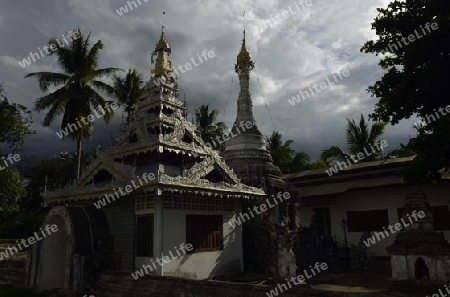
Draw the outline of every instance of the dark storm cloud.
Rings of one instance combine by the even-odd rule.
[[[373,112],[375,100],[364,90],[382,76],[376,57],[358,52],[365,40],[376,37],[369,24],[376,15],[376,7],[386,6],[386,1],[375,0],[365,1],[354,0],[336,1],[313,0],[311,5],[258,33],[253,29],[289,7],[294,2],[280,0],[248,1],[232,0],[228,2],[196,0],[177,2],[168,0],[166,4],[166,36],[172,48],[171,58],[174,66],[183,65],[205,50],[213,50],[216,56],[179,77],[180,99],[186,94],[190,121],[196,107],[206,102],[221,112],[219,119],[231,126],[234,120],[238,90],[237,76],[234,72],[234,63],[241,44],[243,26],[242,13],[246,10],[247,46],[257,66],[251,76],[251,90],[254,101],[255,116],[264,135],[268,135],[275,129],[283,134],[284,139],[294,139],[294,149],[306,151],[315,160],[321,151],[331,145],[345,146],[345,118],[358,118],[361,113],[368,114]],[[59,71],[55,57],[45,57],[24,68],[17,62],[47,43],[50,37],[57,37],[77,27],[84,33],[92,32],[91,45],[101,38],[106,48],[101,52],[100,67],[136,68],[148,79],[150,68],[150,56],[161,33],[161,1],[147,1],[120,17],[115,11],[128,1],[91,0],[39,1],[26,0],[3,3],[0,15],[0,38],[8,41],[1,44],[0,61],[0,81],[4,82],[10,100],[31,107],[37,98],[43,96],[34,78],[24,79],[26,73],[38,71]],[[26,136],[25,153],[54,154],[62,150],[75,150],[75,143],[69,139],[62,141],[54,133],[60,129],[60,119],[47,128],[41,125],[45,113],[33,114],[38,135]],[[344,69],[350,71],[350,76],[292,107],[288,101],[300,90],[307,88],[313,83]],[[84,148],[89,149],[118,135],[122,113],[118,113],[109,126],[100,121],[95,122],[96,133],[92,140],[84,140]],[[411,125],[414,119],[393,127],[387,125],[385,136],[389,143],[388,150],[395,148],[396,144],[407,141],[409,135],[414,135]]]

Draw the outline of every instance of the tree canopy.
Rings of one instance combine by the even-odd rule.
[[[379,13],[372,24],[372,28],[376,31],[378,39],[365,42],[361,49],[362,52],[382,55],[379,64],[386,71],[384,75],[367,90],[378,99],[374,113],[369,116],[373,119],[397,124],[401,120],[417,115],[425,120],[424,133],[420,134],[411,144],[413,150],[417,152],[417,156],[414,160],[411,169],[417,171],[408,178],[408,182],[433,181],[440,178],[439,169],[450,167],[450,136],[448,132],[450,128],[450,109],[447,91],[448,82],[450,78],[450,42],[450,2],[439,0],[416,0],[412,1],[392,1],[387,8],[378,8]]]
[[[0,100],[3,99],[0,103],[0,144],[5,148],[13,148],[13,153],[19,145],[23,144],[25,134],[29,134],[33,132],[29,128],[32,122],[29,111],[24,106],[17,104],[10,104],[7,100],[2,83],[0,86]],[[25,196],[26,192],[22,185],[22,180],[17,170],[9,167],[11,164],[6,165],[4,159],[3,153],[0,149],[0,220],[6,212],[17,211],[19,208],[19,201]]]
[[[320,159],[325,162],[335,161],[356,160],[350,156],[360,153],[371,152],[370,155],[366,154],[363,159],[356,161],[365,162],[378,160],[383,158],[383,152],[381,142],[381,137],[384,132],[384,129],[387,123],[382,123],[378,122],[373,124],[370,129],[362,113],[358,124],[354,120],[347,119],[346,137],[347,145],[347,151],[337,146],[332,146],[327,149],[322,151]]]
[[[115,97],[120,106],[124,107],[124,109],[127,114],[127,124],[130,120],[130,116],[133,112],[137,102],[146,98],[146,89],[141,75],[134,68],[133,70],[129,69],[124,78],[116,75],[114,78],[114,84],[111,95]]]
[[[89,50],[90,33],[85,39],[79,30],[75,30],[74,32],[79,38],[74,39],[70,45],[66,47],[59,45],[55,39],[50,39],[49,43],[58,48],[49,55],[56,54],[58,58],[58,65],[63,72],[61,73],[43,72],[29,73],[26,77],[36,77],[40,87],[43,92],[47,92],[51,86],[60,86],[55,91],[37,99],[35,103],[35,110],[39,111],[48,110],[43,122],[43,126],[49,126],[57,117],[62,116],[61,126],[61,130],[65,130],[77,143],[77,154],[78,158],[76,175],[79,179],[81,168],[81,142],[82,138],[91,138],[93,134],[93,122],[85,119],[95,110],[101,114],[105,122],[108,123],[114,114],[113,110],[106,99],[96,91],[101,90],[111,93],[113,88],[99,79],[112,76],[121,69],[115,68],[109,68],[97,69],[100,50],[104,48],[101,40],[97,41]],[[70,134],[68,128],[74,124],[75,128],[78,124],[78,129],[70,129]]]
[[[310,159],[309,155],[304,152],[297,152],[290,147],[294,140],[287,139],[283,144],[282,134],[277,131],[273,131],[271,135],[266,137],[266,146],[268,150],[269,150],[275,165],[278,166],[283,174],[294,173],[305,170],[312,169],[321,168],[325,166],[320,161],[312,164],[309,163]]]
[[[26,193],[25,189],[23,188],[21,178],[18,171],[14,169],[4,169],[0,171],[0,212],[16,211],[19,210],[18,205],[22,197],[24,197]]]
[[[4,87],[0,82],[0,143],[15,151],[18,147],[24,143],[24,136],[27,134],[32,134],[36,132],[30,129],[32,122],[31,112],[24,106],[16,103],[10,104],[5,94]]]
[[[220,112],[215,109],[209,110],[209,104],[203,104],[195,110],[196,123],[201,134],[203,140],[208,143],[212,143],[212,140],[217,136],[222,136],[227,128],[224,122],[216,122],[217,117]]]

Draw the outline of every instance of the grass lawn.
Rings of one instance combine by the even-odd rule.
[[[20,286],[7,284],[8,285],[2,284],[0,284],[0,296],[11,297],[43,297],[43,295],[40,295],[32,291],[31,289]]]

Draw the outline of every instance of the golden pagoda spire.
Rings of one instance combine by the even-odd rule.
[[[254,64],[252,60],[249,52],[246,47],[245,30],[244,28],[242,43],[240,51],[237,56],[237,61],[235,69],[237,73],[237,71],[243,67],[241,66],[248,65],[250,70],[254,69]]]
[[[257,126],[253,111],[253,106],[252,97],[250,91],[250,72],[255,68],[249,52],[246,47],[246,42],[245,29],[244,31],[240,52],[237,56],[237,62],[235,65],[235,70],[239,78],[239,95],[237,99],[237,112],[235,121],[231,132],[236,132],[237,136],[229,140],[226,144],[225,152],[241,150],[245,145],[245,149],[253,149],[258,150],[265,149],[265,145],[264,138]],[[238,131],[241,122],[245,123],[252,122],[252,127],[244,131]]]
[[[161,35],[160,39],[156,45],[155,51],[152,53],[151,60],[151,64],[154,65],[154,69],[150,72],[156,77],[160,77],[164,75],[168,75],[172,70],[172,65],[170,59],[169,61],[169,56],[171,52],[171,49],[169,44],[165,37],[165,28],[164,19],[165,11],[164,7],[165,1],[163,1],[163,8],[161,21],[162,25]],[[157,56],[155,61],[154,56]]]

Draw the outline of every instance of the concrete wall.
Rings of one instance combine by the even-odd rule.
[[[169,256],[169,250],[175,256],[177,256],[175,247],[179,248],[182,243],[187,244],[186,239],[186,214],[213,215],[222,215],[223,223],[224,249],[220,251],[205,252],[183,255],[171,261],[163,266],[163,276],[175,276],[193,279],[203,279],[217,275],[229,274],[237,272],[241,270],[242,249],[242,243],[241,228],[239,227],[232,229],[228,221],[235,218],[234,212],[225,211],[220,212],[184,210],[165,209],[163,217],[163,254]],[[156,258],[142,257],[136,257],[135,264],[136,269],[140,269],[143,264],[149,264]]]
[[[338,239],[343,240],[344,234],[341,225],[342,218],[346,218],[346,211],[361,211],[383,209],[388,209],[389,224],[392,225],[399,222],[397,212],[397,208],[403,208],[406,194],[411,190],[411,187],[405,186],[390,186],[370,189],[352,190],[346,193],[333,196],[329,198],[335,198],[335,203],[314,203],[314,205],[306,206],[302,200],[302,205],[300,217],[302,226],[309,227],[311,222],[312,212],[313,208],[330,207],[331,230],[332,236],[337,236]],[[450,198],[448,194],[450,189],[450,183],[443,182],[443,183],[419,187],[424,191],[427,196],[431,206],[446,205],[450,205]],[[374,256],[388,256],[386,247],[392,244],[395,238],[395,233],[371,246],[370,251]],[[349,244],[358,245],[363,232],[347,232],[347,237]],[[444,231],[445,238],[450,240],[450,231]],[[321,200],[309,196],[308,201]]]

